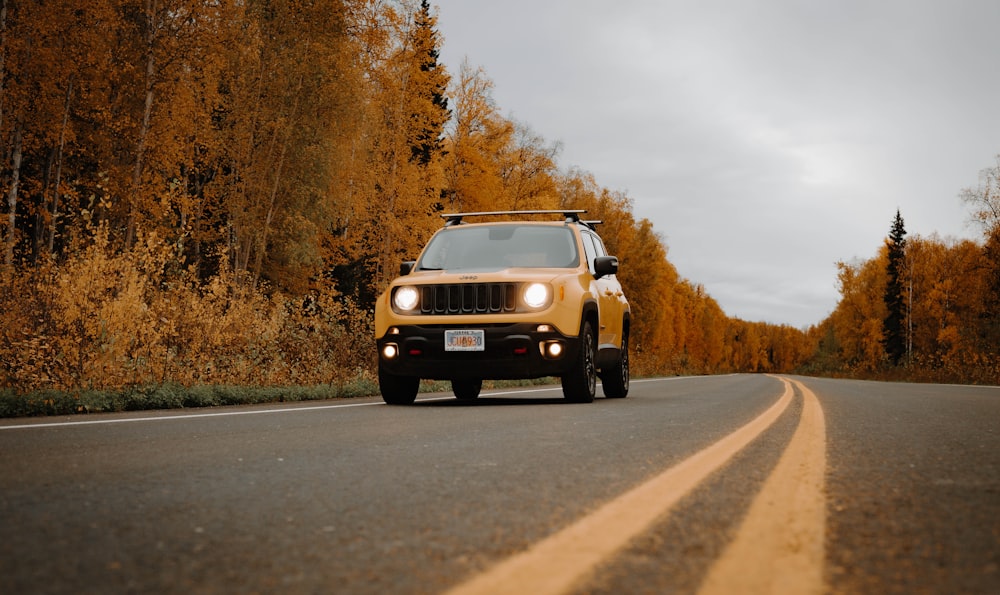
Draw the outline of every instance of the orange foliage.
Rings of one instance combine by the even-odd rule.
[[[334,383],[368,374],[367,366],[356,356],[374,348],[367,316],[331,289],[299,296],[267,295],[225,271],[202,284],[190,271],[171,270],[174,248],[154,235],[140,236],[136,248],[120,254],[112,250],[106,229],[100,229],[91,245],[71,255],[62,266],[47,262],[30,273],[3,281],[5,295],[19,295],[19,299],[0,302],[0,386],[28,389],[112,388],[156,383],[265,385]]]
[[[989,236],[985,247],[969,240],[948,241],[932,236],[911,238],[907,243],[904,291],[907,352],[900,370],[888,365],[882,342],[882,321],[886,315],[883,294],[886,281],[886,256],[884,246],[875,258],[853,265],[839,263],[841,299],[836,309],[816,333],[820,342],[816,368],[819,372],[837,372],[867,376],[880,375],[939,381],[1000,383],[1000,345],[995,325],[996,315],[992,308],[997,302],[999,287],[989,282],[1000,270],[1000,263],[991,252]]]
[[[428,2],[353,0],[266,2],[171,0],[153,6],[133,0],[96,0],[83,9],[71,0],[9,4],[0,51],[6,71],[0,80],[3,215],[0,226],[4,254],[0,282],[0,386],[25,391],[43,388],[110,388],[164,382],[267,385],[325,383],[371,374],[371,304],[377,292],[440,224],[440,211],[579,208],[604,221],[601,231],[610,251],[621,259],[620,279],[634,307],[633,368],[644,374],[791,371],[805,360],[811,338],[797,329],[729,319],[702,287],[679,276],[650,220],[634,218],[630,197],[601,187],[589,173],[557,168],[558,146],[500,113],[484,71],[464,65],[454,81],[437,60],[436,18]],[[967,354],[968,337],[948,331],[934,337],[947,353]]]
[[[599,187],[590,174],[574,170],[561,179],[561,208],[587,208],[588,216],[603,221],[600,230],[610,253],[617,255],[621,263],[619,278],[633,309],[632,347],[634,351],[633,368],[640,374],[660,374],[738,372],[791,372],[806,361],[813,351],[812,343],[804,332],[794,328],[760,323],[748,323],[727,317],[714,299],[706,294],[703,287],[681,278],[667,258],[667,248],[648,220],[634,220],[630,200],[624,195]],[[751,359],[733,356],[742,347],[743,327],[753,327],[758,333],[757,358]]]

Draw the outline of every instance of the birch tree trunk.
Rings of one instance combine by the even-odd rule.
[[[6,95],[6,65],[7,43],[7,0],[2,0],[0,7],[0,132],[3,131],[4,110]],[[13,260],[13,251],[15,215],[15,209],[11,208],[9,213],[8,232],[5,241],[5,256],[4,261],[5,265],[10,266]],[[16,207],[16,193],[12,180],[11,193],[8,197],[8,204],[12,199]]]
[[[8,45],[7,44],[7,0],[0,0],[0,131],[3,131],[3,121],[6,93],[6,58]]]
[[[7,200],[9,210],[4,264],[8,267],[12,266],[17,235],[16,231],[16,209],[18,201],[18,190],[22,157],[22,124],[19,120],[15,126],[12,150],[12,168],[10,186],[8,193]]]
[[[138,136],[135,161],[132,178],[131,193],[126,230],[125,245],[127,250],[133,246],[135,239],[138,214],[138,203],[140,199],[141,185],[144,162],[144,157],[150,126],[152,110],[154,103],[154,78],[156,71],[154,49],[156,33],[156,8],[154,0],[147,0],[145,4],[146,30],[145,40],[146,46],[145,91],[144,107],[142,121]]]
[[[48,252],[51,256],[54,250],[54,239],[56,235],[59,204],[60,196],[60,189],[63,160],[71,101],[74,85],[74,80],[71,75],[68,85],[64,107],[62,124],[60,132],[55,179],[52,206],[51,205],[49,232],[47,247]]]

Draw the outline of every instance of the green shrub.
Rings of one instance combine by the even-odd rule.
[[[19,394],[9,388],[0,388],[0,417],[13,417],[59,415],[165,409],[193,408],[322,400],[370,396],[378,394],[378,385],[366,375],[360,375],[353,380],[339,384],[320,384],[296,386],[275,386],[253,387],[230,385],[196,385],[188,387],[173,383],[104,390],[63,391],[48,389]],[[445,382],[427,386],[436,390],[446,390]]]

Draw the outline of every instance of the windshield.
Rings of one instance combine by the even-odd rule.
[[[417,270],[484,270],[514,267],[543,268],[567,268],[579,266],[579,256],[573,233],[569,228],[553,226],[504,224],[505,225],[459,226],[444,229],[436,235],[428,245],[417,266]]]

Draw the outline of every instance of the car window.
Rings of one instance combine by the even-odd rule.
[[[586,233],[582,233],[581,236],[583,243],[589,269],[592,274],[595,273],[594,260],[599,254],[593,240],[592,234]]]
[[[579,263],[579,255],[571,230],[565,227],[532,225],[482,225],[473,227],[456,226],[442,230],[429,243],[417,266],[417,270],[486,270],[513,267],[542,268],[546,267],[559,268],[577,267]]]
[[[590,234],[597,250],[598,256],[608,256],[607,251],[605,247],[601,238],[595,234]]]

